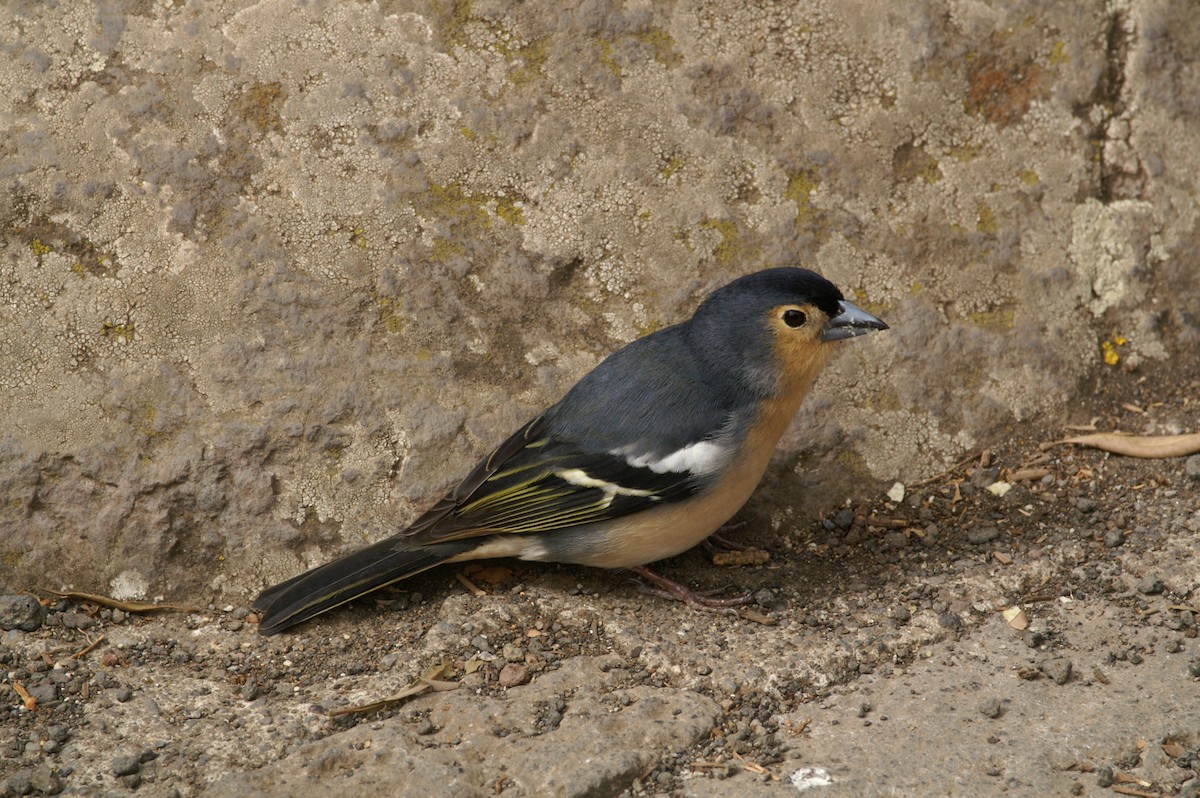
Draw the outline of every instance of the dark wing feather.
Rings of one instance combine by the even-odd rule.
[[[433,543],[494,534],[543,532],[611,519],[690,496],[702,487],[689,472],[656,472],[648,468],[632,466],[624,456],[585,450],[570,441],[557,440],[548,433],[540,416],[516,432],[487,457],[452,491],[412,525],[405,533],[418,543]]]

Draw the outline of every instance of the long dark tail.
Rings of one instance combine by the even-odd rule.
[[[380,588],[427,570],[477,545],[477,541],[459,541],[420,546],[411,546],[392,537],[315,568],[265,590],[257,597],[252,606],[260,614],[259,633],[266,635],[274,634]]]

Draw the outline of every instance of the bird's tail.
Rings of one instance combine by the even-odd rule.
[[[473,547],[474,543],[458,541],[412,547],[392,537],[315,568],[265,590],[255,599],[252,608],[260,614],[259,633],[266,635],[274,634],[375,590],[425,571]]]

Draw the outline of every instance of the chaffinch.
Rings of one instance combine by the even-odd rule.
[[[643,566],[679,554],[701,542],[731,518],[748,499],[763,475],[775,446],[833,351],[828,344],[889,327],[886,323],[848,302],[832,283],[810,270],[778,267],[741,277],[708,295],[689,320],[640,338],[614,353],[583,377],[561,400],[516,431],[485,458],[453,490],[401,533],[268,588],[254,601],[262,634],[272,634],[375,590],[442,564],[498,557],[632,569],[694,605],[707,601]]]

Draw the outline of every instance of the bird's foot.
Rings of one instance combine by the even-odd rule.
[[[715,593],[723,592],[724,588],[711,591],[696,592],[675,581],[660,575],[643,566],[630,569],[646,580],[656,585],[657,589],[645,586],[639,587],[643,592],[670,600],[680,601],[697,610],[721,612],[736,615],[734,608],[754,602],[751,593],[729,598],[714,598]]]

